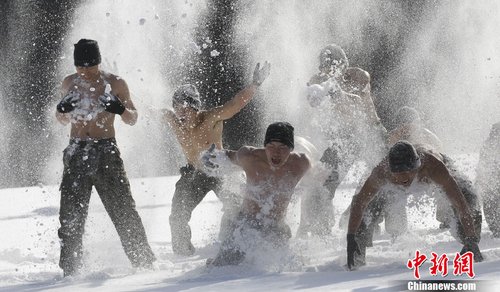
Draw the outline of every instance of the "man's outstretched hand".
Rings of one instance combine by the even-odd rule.
[[[358,244],[355,238],[355,234],[347,234],[347,266],[349,270],[352,270],[356,268],[355,263],[354,264],[355,253],[356,253],[361,256],[361,252]]]
[[[212,144],[209,149],[206,150],[202,152],[201,156],[201,160],[205,168],[209,171],[214,171],[219,167],[214,161],[216,158],[215,148],[215,144]]]
[[[226,151],[221,149],[217,149],[214,143],[209,148],[201,153],[200,159],[203,165],[205,173],[210,176],[215,176],[215,177],[223,175],[229,173],[231,170],[232,163],[226,154]]]
[[[260,67],[260,63],[257,63],[253,74],[253,84],[260,86],[269,75],[270,73],[270,62],[269,64],[266,60],[264,64],[261,69]]]

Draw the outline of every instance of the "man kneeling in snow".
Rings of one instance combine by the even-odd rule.
[[[241,147],[238,151],[224,150],[216,150],[213,146],[208,150],[204,152],[201,158],[208,172],[217,173],[228,161],[242,168],[246,175],[246,182],[244,198],[237,219],[232,227],[232,231],[224,241],[216,258],[207,260],[207,263],[215,266],[236,265],[242,262],[245,256],[243,244],[246,233],[256,231],[266,239],[278,245],[286,243],[291,236],[290,228],[284,221],[288,205],[295,188],[298,183],[311,166],[309,158],[305,154],[292,152],[294,145],[294,128],[287,122],[278,122],[270,125],[267,129],[263,148],[257,148],[246,146]]]

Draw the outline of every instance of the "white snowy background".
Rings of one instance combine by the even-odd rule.
[[[117,120],[117,138],[131,182],[132,190],[150,242],[158,260],[155,271],[136,271],[130,266],[113,227],[96,193],[92,195],[84,240],[86,268],[81,276],[64,279],[58,266],[59,254],[58,227],[59,189],[62,167],[62,152],[67,142],[69,129],[56,123],[52,111],[46,115],[53,125],[53,137],[57,141],[40,186],[0,190],[0,291],[234,291],[279,291],[302,290],[331,291],[391,291],[400,289],[401,281],[413,280],[413,271],[405,267],[417,248],[429,257],[431,252],[447,253],[450,259],[462,248],[447,231],[439,231],[433,205],[417,204],[408,209],[410,231],[392,243],[382,226],[382,234],[375,237],[374,247],[367,250],[367,265],[354,272],[345,271],[346,255],[345,231],[336,226],[330,238],[291,239],[289,250],[264,250],[249,257],[247,261],[237,267],[205,268],[205,260],[215,255],[220,244],[217,238],[222,205],[211,192],[195,210],[191,222],[196,253],[191,257],[179,257],[172,253],[168,218],[177,177],[152,177],[166,156],[175,158],[169,167],[173,174],[184,162],[173,136],[146,110],[152,106],[163,107],[170,104],[170,97],[174,89],[164,82],[162,70],[181,66],[185,54],[210,44],[194,44],[192,34],[200,15],[206,14],[206,1],[87,1],[77,12],[72,31],[66,40],[61,71],[65,74],[73,73],[72,47],[81,38],[98,39],[103,56],[103,68],[120,74],[128,83],[140,115],[137,125],[129,127]],[[498,77],[500,73],[498,28],[500,19],[496,1],[484,1],[481,6],[472,1],[441,1],[425,15],[422,27],[411,36],[399,68],[394,68],[394,83],[411,80],[414,86],[422,86],[414,106],[426,113],[426,123],[443,139],[446,153],[459,160],[459,166],[473,179],[479,147],[487,135],[491,124],[499,120]],[[236,33],[241,42],[250,44],[251,63],[267,60],[272,64],[271,75],[259,92],[266,109],[263,124],[282,119],[296,125],[296,133],[311,140],[321,151],[325,146],[311,120],[315,113],[305,103],[305,84],[316,70],[317,54],[324,45],[333,42],[362,46],[361,34],[366,24],[396,35],[400,9],[395,3],[368,0],[349,2],[339,0],[317,1],[280,1],[247,1],[236,26]],[[487,225],[483,223],[481,249],[486,260],[473,266],[482,291],[498,291],[500,287],[500,239],[493,239]],[[333,201],[337,220],[352,198],[358,171],[352,171]],[[300,197],[306,190],[298,190],[289,210],[287,220],[295,235],[300,215]],[[422,279],[443,280],[440,276],[430,276],[428,260],[421,268]],[[433,82],[429,85],[421,79],[430,67],[434,69]],[[334,27],[324,28],[332,11],[337,11]],[[447,280],[468,279],[448,274]],[[214,59],[225,52],[213,52]]]

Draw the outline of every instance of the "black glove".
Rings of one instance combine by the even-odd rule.
[[[78,93],[71,91],[58,103],[57,107],[57,111],[61,113],[68,113],[74,110],[78,105],[80,101],[80,97]]]
[[[105,109],[107,111],[111,113],[121,115],[125,111],[125,107],[119,99],[115,96],[109,93],[104,93],[106,94],[99,96],[99,101],[101,104]]]
[[[253,77],[253,84],[260,86],[269,75],[270,73],[270,62],[269,64],[266,60],[262,68],[260,68],[260,63],[257,63],[257,64],[254,70]]]
[[[460,253],[461,255],[465,253],[471,251],[474,255],[474,260],[475,262],[479,262],[483,261],[483,257],[479,249],[478,244],[479,240],[477,236],[469,236],[465,238],[464,242],[464,246],[461,251]]]
[[[354,254],[356,253],[361,256],[361,251],[357,242],[354,234],[347,234],[347,265],[349,270],[353,270],[355,267],[354,258]]]

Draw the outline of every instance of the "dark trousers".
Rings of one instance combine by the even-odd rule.
[[[132,197],[129,184],[115,139],[111,139],[84,141],[72,139],[69,145],[64,151],[64,169],[62,181],[60,188],[61,193],[60,212],[59,219],[61,226],[58,231],[61,242],[60,266],[67,276],[76,272],[82,265],[82,256],[83,252],[82,241],[92,187],[95,187],[107,212],[119,235],[122,245],[127,256],[134,267],[149,267],[156,259],[148,243],[144,228],[140,217],[136,210],[135,203]]]
[[[276,222],[273,224],[265,224],[262,220],[258,220],[242,213],[239,213],[238,217],[233,223],[227,237],[222,244],[220,250],[215,258],[207,263],[215,266],[234,265],[241,263],[244,259],[246,246],[251,245],[255,239],[255,233],[251,233],[252,230],[258,232],[260,237],[273,244],[273,246],[278,247],[285,245],[291,237],[291,231],[289,226],[283,222]]]
[[[185,255],[191,255],[194,251],[191,241],[191,229],[189,223],[193,211],[200,203],[209,191],[214,191],[223,204],[224,214],[221,223],[221,228],[220,237],[225,238],[229,225],[236,215],[235,212],[239,206],[239,201],[235,195],[223,190],[222,187],[223,181],[219,178],[210,176],[196,169],[192,165],[188,165],[180,169],[181,177],[176,184],[176,187],[172,202],[171,213],[169,219],[171,230],[172,242],[172,246],[174,253]]]

